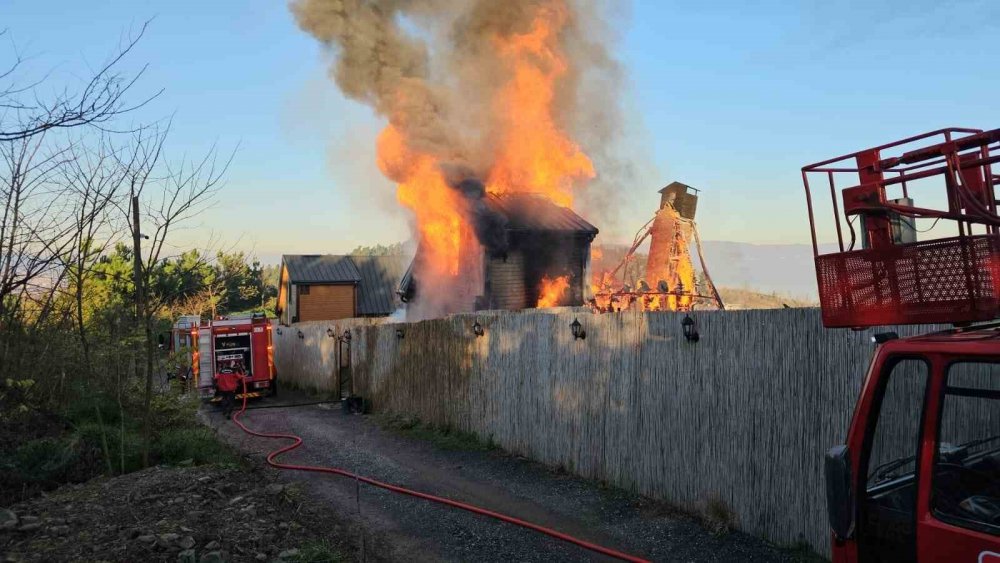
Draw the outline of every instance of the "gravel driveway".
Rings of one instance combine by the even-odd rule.
[[[470,503],[559,530],[602,545],[658,561],[801,561],[800,555],[775,548],[761,540],[737,532],[714,536],[692,518],[665,510],[640,497],[550,470],[539,464],[499,452],[457,451],[438,449],[428,443],[381,429],[369,416],[344,415],[338,405],[249,410],[243,419],[249,427],[270,432],[291,432],[304,438],[305,445],[281,459],[293,463],[335,466],[398,485]],[[513,525],[356,483],[341,477],[308,473],[283,472],[282,479],[300,481],[315,498],[324,501],[354,535],[360,559],[391,561],[594,561],[607,560],[580,548]],[[248,454],[264,454],[282,443],[249,436],[211,409],[204,418],[229,442]],[[285,394],[281,402],[304,401],[308,397]]]

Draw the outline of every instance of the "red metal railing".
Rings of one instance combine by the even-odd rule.
[[[1000,223],[993,189],[1000,178],[993,173],[992,164],[1000,162],[1000,129],[988,131],[951,127],[809,165],[802,168],[824,325],[831,327],[861,327],[888,324],[965,323],[996,318],[1000,307]],[[810,181],[818,176],[828,185],[834,226],[833,232],[819,232]],[[935,231],[921,241],[904,241],[900,225],[905,221],[915,227],[917,219],[933,219],[935,223],[920,235]],[[903,198],[944,197],[943,206],[932,208],[889,198],[886,189],[897,190]],[[821,253],[819,240],[835,232],[837,251]]]

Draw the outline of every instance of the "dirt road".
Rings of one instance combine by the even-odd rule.
[[[368,416],[344,415],[337,405],[247,411],[244,420],[250,427],[265,431],[294,433],[305,439],[305,445],[282,459],[290,462],[334,466],[395,484],[470,503],[553,528],[599,544],[658,561],[797,561],[799,556],[738,532],[716,536],[688,517],[667,511],[638,497],[549,470],[542,465],[498,452],[443,450],[425,442],[382,429]],[[349,479],[319,474],[286,472],[281,478],[303,482],[307,491],[328,504],[344,521],[359,549],[358,555],[369,560],[404,561],[587,561],[604,560],[582,549],[512,525],[420,500],[357,484]],[[251,437],[213,411],[205,418],[229,442],[248,453],[263,454],[277,447],[281,442]],[[284,395],[282,403],[308,400]]]

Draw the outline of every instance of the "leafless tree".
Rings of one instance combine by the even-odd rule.
[[[168,237],[177,226],[201,212],[210,201],[219,188],[235,152],[221,160],[214,145],[203,157],[193,160],[182,159],[175,163],[165,157],[165,144],[170,128],[168,123],[164,126],[141,130],[134,135],[131,152],[120,161],[125,169],[130,206],[121,208],[130,221],[134,248],[139,249],[145,244],[146,250],[135,254],[136,313],[145,335],[145,377],[143,433],[143,463],[147,465],[151,435],[150,420],[155,346],[153,330],[153,316],[163,305],[164,294],[156,295],[149,291],[154,271],[165,257],[164,252]]]
[[[62,189],[51,181],[58,170],[67,161],[66,149],[58,149],[46,153],[44,134],[0,144],[0,207],[0,315],[0,322],[7,321],[11,310],[9,297],[51,274],[53,266],[72,241],[72,228],[66,221],[72,207],[62,196]]]
[[[140,381],[133,375],[143,372],[143,462],[148,465],[151,436],[151,408],[156,347],[153,325],[173,295],[151,285],[169,255],[169,241],[178,227],[205,209],[220,186],[234,153],[222,159],[214,146],[199,158],[172,160],[165,154],[170,121],[123,127],[124,115],[146,104],[159,93],[131,104],[127,96],[146,69],[130,74],[123,71],[123,62],[147,30],[148,21],[138,33],[121,43],[109,60],[77,87],[67,87],[53,96],[45,94],[54,81],[49,74],[37,80],[27,80],[27,59],[14,48],[9,64],[0,60],[0,373],[39,372],[37,354],[50,354],[53,340],[35,336],[39,326],[59,334],[76,334],[80,346],[70,351],[76,357],[54,359],[50,365],[61,366],[59,385],[44,385],[46,393],[61,388],[66,368],[82,361],[83,373],[96,373],[95,356],[108,362],[122,411],[122,390]],[[135,324],[124,318],[127,327],[119,326],[119,319],[111,318],[101,324],[103,337],[90,339],[85,304],[97,261],[128,234],[134,253]],[[0,385],[0,406],[4,401],[5,388]],[[142,343],[131,348],[126,342]]]
[[[0,326],[10,328],[26,304],[34,305],[33,324],[45,323],[63,281],[73,271],[62,266],[75,262],[76,277],[80,277],[84,263],[95,255],[92,251],[79,252],[83,244],[92,248],[96,228],[101,222],[109,198],[106,174],[102,172],[105,156],[97,167],[80,159],[94,142],[81,134],[72,139],[60,133],[75,131],[112,131],[117,118],[148,103],[158,93],[132,104],[126,96],[146,70],[145,66],[131,74],[122,71],[123,63],[145,33],[149,22],[145,22],[137,33],[121,41],[110,57],[78,85],[68,84],[52,95],[50,88],[55,81],[48,73],[37,79],[29,79],[29,61],[12,42],[7,62],[0,61]],[[0,349],[0,368],[5,367],[11,347],[10,331],[4,329]],[[0,30],[0,36],[7,36],[6,30]],[[89,179],[84,168],[91,168]]]
[[[95,146],[79,143],[72,146],[69,151],[70,157],[60,169],[61,180],[76,203],[73,228],[74,232],[73,247],[63,261],[73,292],[77,330],[83,356],[84,366],[88,374],[92,372],[92,364],[89,341],[87,336],[84,303],[88,281],[93,274],[93,266],[108,249],[120,240],[119,229],[113,228],[118,215],[107,212],[122,199],[127,172],[115,157],[116,151],[126,149],[116,147],[109,135],[100,135],[94,142]]]
[[[146,21],[133,36],[123,41],[107,61],[77,88],[67,87],[54,96],[45,96],[39,90],[49,76],[34,80],[24,78],[23,71],[26,58],[13,46],[10,61],[0,69],[0,142],[20,141],[56,129],[66,129],[88,126],[105,128],[120,116],[143,106],[160,94],[158,92],[135,103],[129,103],[126,96],[145,72],[146,65],[134,74],[125,73],[121,68],[123,62],[141,39],[150,22]]]

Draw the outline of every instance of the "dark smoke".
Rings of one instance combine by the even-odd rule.
[[[466,213],[478,239],[495,256],[508,252],[505,218],[490,208],[480,179],[487,179],[497,156],[496,143],[508,122],[504,110],[494,105],[497,95],[512,77],[499,52],[496,39],[529,33],[538,14],[554,9],[567,15],[556,39],[569,70],[557,83],[553,114],[557,126],[571,136],[592,159],[599,174],[578,200],[578,210],[598,223],[609,217],[618,206],[611,204],[630,183],[621,182],[617,171],[629,169],[616,160],[618,153],[613,149],[620,136],[619,86],[623,83],[619,66],[606,48],[612,40],[607,23],[622,12],[621,3],[611,0],[291,0],[290,7],[300,28],[318,39],[334,57],[329,73],[345,96],[367,105],[390,122],[413,152],[435,157],[448,184],[465,195]],[[447,311],[449,295],[427,295],[419,299],[425,301],[424,317]],[[413,269],[421,269],[419,252]],[[432,299],[443,303],[425,303]]]
[[[621,74],[616,62],[608,53],[604,43],[610,40],[604,21],[620,8],[617,3],[603,0],[292,0],[290,7],[300,27],[323,43],[335,55],[330,74],[344,95],[370,106],[402,133],[413,150],[438,157],[439,161],[459,163],[471,171],[466,177],[485,178],[495,154],[493,143],[505,117],[491,102],[509,76],[498,55],[495,39],[528,32],[540,9],[565,7],[569,17],[558,38],[570,70],[557,86],[555,117],[560,128],[578,137],[585,152],[605,161],[606,145],[615,142],[620,121],[617,100]]]

